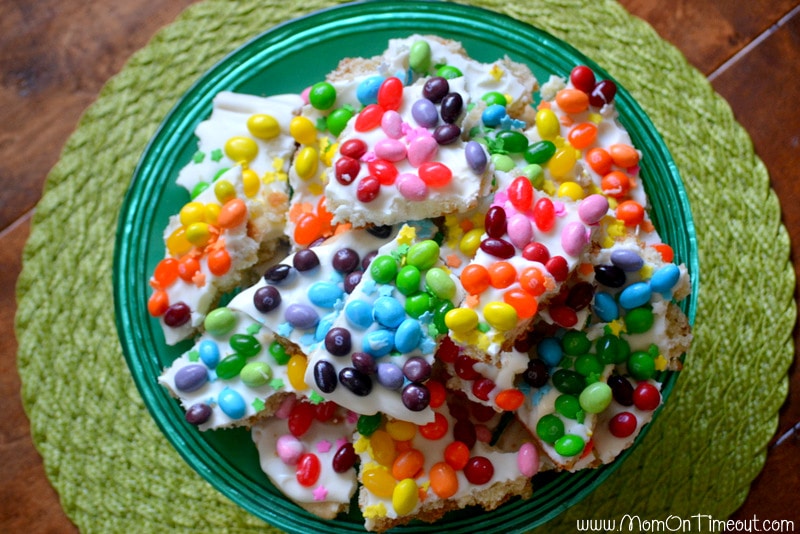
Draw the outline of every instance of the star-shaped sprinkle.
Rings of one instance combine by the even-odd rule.
[[[307,333],[303,335],[302,335],[299,341],[299,344],[303,346],[309,346],[313,344],[316,340],[316,337],[314,333]]]
[[[196,151],[198,152],[195,152],[192,158],[192,160],[195,164],[199,164],[203,162],[205,158],[205,154],[201,151]]]
[[[313,497],[315,501],[323,501],[327,498],[328,490],[323,486],[319,486],[313,490]]]
[[[224,155],[223,151],[220,149],[214,149],[211,153],[211,157],[212,161],[216,162],[220,162]]]
[[[253,335],[257,334],[260,330],[261,329],[261,325],[257,323],[254,323],[247,327],[246,332],[248,334]]]
[[[436,348],[436,343],[432,339],[428,337],[424,337],[420,342],[419,347],[420,351],[424,354],[433,354]]]
[[[292,334],[293,328],[288,322],[286,322],[279,325],[276,330],[276,333],[280,336],[287,338]]]
[[[362,292],[366,295],[373,295],[377,288],[377,285],[375,281],[371,279],[361,282],[361,288]]]
[[[338,437],[335,443],[335,446],[337,451],[348,442],[345,438],[341,437]],[[350,415],[348,412],[348,416]]]
[[[498,65],[494,64],[490,70],[489,73],[495,80],[496,81],[500,81],[504,74],[504,70]]]
[[[308,398],[310,403],[316,405],[320,404],[320,403],[325,401],[326,400],[315,391],[312,391]]]
[[[618,336],[622,332],[626,330],[624,326],[619,320],[615,320],[607,324],[605,328],[608,333]]]
[[[258,413],[265,409],[265,401],[259,398],[257,398],[253,400],[252,404],[251,404],[256,413]]]
[[[273,378],[269,383],[270,387],[271,387],[275,390],[279,390],[285,387],[285,384],[283,380],[279,378]]]
[[[316,448],[319,453],[326,453],[330,451],[332,447],[332,445],[330,441],[325,439],[323,439],[316,444]]]
[[[196,350],[192,350],[187,354],[187,358],[192,362],[195,362],[199,361],[199,352]]]
[[[503,130],[521,129],[525,127],[525,122],[512,118],[507,114],[500,119],[500,129]]]
[[[404,225],[398,233],[397,242],[400,245],[410,245],[416,237],[416,229],[412,226]]]
[[[428,310],[422,314],[418,317],[419,322],[426,325],[431,323],[434,317],[433,313]]]
[[[391,297],[395,288],[391,285],[387,284],[383,284],[379,287],[378,291],[379,295],[385,297]]]

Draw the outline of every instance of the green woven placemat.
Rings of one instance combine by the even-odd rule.
[[[224,55],[274,24],[335,3],[323,0],[306,0],[299,9],[287,1],[209,1],[193,6],[132,58],[122,72],[107,84],[96,103],[89,108],[47,180],[45,192],[37,208],[17,289],[19,306],[16,321],[24,404],[31,421],[33,437],[68,516],[86,532],[227,531],[274,531],[217,492],[185,464],[151,420],[127,369],[116,335],[111,288],[114,231],[121,203],[140,153],[168,111],[195,80]],[[574,531],[576,518],[620,518],[624,513],[655,520],[704,514],[723,520],[739,506],[765,459],[765,448],[777,425],[777,411],[788,391],[787,369],[794,355],[791,333],[795,323],[794,276],[789,259],[789,238],[781,224],[779,204],[747,134],[735,121],[728,106],[683,56],[650,28],[611,0],[507,1],[485,0],[472,2],[537,26],[567,41],[600,64],[632,93],[660,130],[684,178],[696,224],[702,275],[693,349],[669,402],[642,444],[596,492],[545,527],[549,531]]]

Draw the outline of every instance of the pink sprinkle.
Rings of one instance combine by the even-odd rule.
[[[321,453],[326,453],[330,451],[332,445],[330,441],[324,439],[317,443],[316,447],[318,452]]]
[[[567,212],[565,205],[562,201],[556,201],[552,201],[555,209],[555,215],[558,217],[566,216]]]
[[[377,159],[378,159],[374,152],[372,151],[368,151],[360,158],[362,162],[368,163]]]
[[[432,133],[425,128],[413,128],[404,122],[404,129],[403,129],[406,139],[409,144],[418,139],[427,137],[432,139]]]
[[[348,423],[353,424],[357,423],[359,416],[360,415],[350,410],[347,411],[346,419]]]
[[[323,501],[327,498],[328,490],[323,486],[319,486],[313,490],[313,497],[315,501]]]
[[[281,419],[287,419],[295,403],[296,398],[292,395],[293,396],[287,396],[282,402],[276,411],[274,415]]]

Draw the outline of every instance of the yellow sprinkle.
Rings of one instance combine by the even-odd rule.
[[[499,81],[503,77],[504,71],[503,69],[498,66],[500,65],[494,64],[490,70],[489,73],[495,80],[495,81]]]
[[[308,189],[311,194],[317,196],[322,194],[324,190],[324,188],[322,184],[313,183],[308,186]]]
[[[625,330],[623,323],[618,320],[614,320],[608,325],[611,331],[615,336],[619,336],[619,334]]]
[[[640,271],[640,275],[643,280],[647,280],[651,278],[653,274],[653,267],[650,265],[644,265]]]
[[[404,225],[399,232],[397,242],[401,245],[410,245],[416,236],[416,232],[414,228],[407,225]]]
[[[655,367],[657,371],[664,371],[667,367],[667,361],[664,357],[663,355],[659,354],[657,358],[655,360]]]
[[[551,196],[554,196],[556,192],[556,188],[552,180],[545,180],[542,186],[542,190],[546,193]]]
[[[364,518],[371,519],[385,517],[387,513],[386,507],[383,503],[379,502],[379,503],[367,506],[364,510],[363,514]]]
[[[353,445],[354,445],[354,449],[356,453],[361,454],[367,451],[369,444],[369,439],[363,436],[360,436]]]
[[[600,124],[601,123],[603,119],[602,115],[601,115],[597,113],[591,113],[588,118],[590,121],[596,124]]]

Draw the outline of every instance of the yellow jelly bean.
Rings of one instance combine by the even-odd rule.
[[[250,133],[255,137],[266,140],[272,139],[276,137],[280,134],[280,126],[276,118],[267,114],[255,114],[248,118],[247,123],[247,127]]]
[[[393,463],[397,454],[394,441],[390,435],[384,430],[377,430],[370,436],[371,454],[372,458],[378,463],[389,468]]]
[[[186,239],[193,245],[199,247],[205,246],[210,241],[211,233],[209,225],[204,222],[195,222],[186,227],[185,234]]]
[[[465,233],[459,244],[459,248],[462,253],[468,257],[473,257],[480,245],[483,229],[475,228]]]
[[[236,136],[227,140],[224,147],[225,154],[232,160],[238,163],[241,162],[248,162],[248,163],[254,159],[258,153],[258,145],[253,139],[246,137]]]
[[[448,328],[457,334],[464,334],[468,333],[477,327],[479,320],[477,313],[473,310],[468,308],[456,308],[447,312],[445,316],[445,323]]]
[[[390,472],[385,468],[375,468],[365,469],[362,473],[362,483],[369,491],[378,497],[387,499],[392,498],[394,490],[397,484]]]
[[[220,203],[223,204],[229,200],[237,196],[235,188],[233,184],[227,180],[222,179],[217,181],[214,185],[214,191],[215,195]]]
[[[293,354],[290,358],[287,364],[287,375],[290,383],[295,390],[300,391],[304,390],[308,387],[304,379],[307,365],[307,360],[305,356],[301,354]]]
[[[179,213],[179,220],[183,226],[188,226],[193,223],[198,222],[205,222],[205,206],[200,202],[189,202],[182,207]]]
[[[315,143],[317,134],[316,128],[311,120],[303,116],[299,116],[292,119],[290,123],[290,133],[297,142],[305,145],[309,145]]]
[[[573,168],[576,162],[575,151],[569,147],[565,147],[556,151],[555,153],[548,163],[548,168],[553,176],[556,178],[561,178],[566,176]]]
[[[192,245],[186,238],[184,226],[174,230],[166,240],[166,245],[170,255],[177,257],[182,256],[190,251],[192,247]]]
[[[399,482],[395,487],[392,496],[392,505],[398,515],[406,515],[412,512],[419,502],[419,495],[418,488],[415,481],[410,477]]]
[[[539,134],[543,139],[551,140],[560,134],[560,124],[558,119],[554,112],[550,109],[541,109],[536,113],[535,120],[536,127]]]
[[[312,178],[316,175],[318,166],[318,155],[316,150],[310,146],[306,146],[298,152],[295,158],[295,169],[299,177],[304,180],[308,180]]]
[[[205,218],[205,222],[217,227],[218,218],[221,210],[221,205],[214,203],[209,203],[204,206]]]
[[[506,331],[511,330],[517,326],[518,318],[516,310],[510,305],[504,302],[495,301],[487,304],[483,309],[483,313],[486,320],[491,326],[500,331]]]
[[[584,192],[582,187],[577,183],[572,181],[568,181],[561,184],[558,188],[557,192],[557,196],[562,197],[567,197],[577,201],[584,198]]]
[[[248,198],[252,198],[257,194],[260,189],[260,180],[257,173],[251,169],[245,169],[242,176],[244,193]]]
[[[388,434],[396,441],[410,441],[416,434],[416,430],[417,428],[415,424],[409,422],[398,420],[386,422],[385,428]]]

